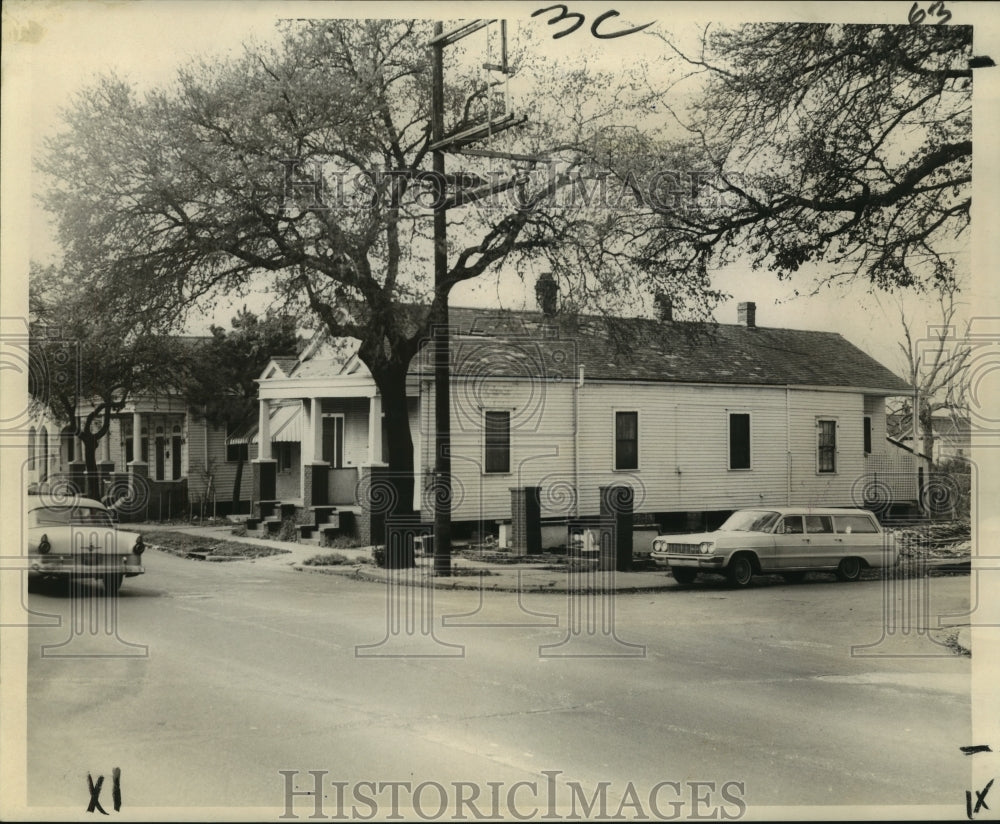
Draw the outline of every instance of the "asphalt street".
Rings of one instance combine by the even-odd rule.
[[[110,810],[112,767],[121,768],[122,813],[166,807],[231,809],[277,818],[290,798],[300,819],[317,812],[310,791],[320,770],[322,816],[391,818],[393,793],[413,818],[413,789],[424,782],[416,818],[460,819],[461,799],[477,798],[466,818],[487,817],[498,798],[502,815],[581,812],[582,801],[596,801],[591,815],[613,816],[663,818],[713,813],[722,818],[773,816],[777,806],[799,816],[803,806],[867,805],[906,818],[926,804],[962,816],[971,767],[958,748],[970,744],[970,660],[942,644],[945,634],[922,629],[969,608],[968,576],[913,580],[903,592],[876,581],[842,584],[825,575],[798,585],[765,580],[741,592],[710,581],[692,588],[611,596],[399,589],[338,576],[293,571],[279,559],[210,564],[153,551],[146,556],[147,575],[124,582],[115,613],[104,613],[99,584],[84,585],[81,598],[44,586],[27,596],[37,623],[53,623],[28,631],[27,790],[30,805],[84,811],[90,798],[86,774],[106,775],[101,804]]]

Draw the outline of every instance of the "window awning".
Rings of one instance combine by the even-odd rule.
[[[301,404],[296,403],[272,408],[270,416],[270,422],[271,442],[302,442]],[[227,439],[227,443],[234,444],[258,444],[258,424],[255,422],[239,430]]]

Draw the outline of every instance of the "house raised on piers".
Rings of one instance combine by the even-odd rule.
[[[451,308],[452,512],[455,535],[495,535],[502,545],[518,534],[520,517],[540,518],[546,543],[565,542],[567,524],[599,514],[602,487],[630,486],[636,519],[676,529],[710,525],[741,507],[786,505],[869,506],[881,512],[915,502],[919,496],[912,456],[887,448],[885,398],[913,391],[904,381],[836,333],[761,327],[753,303],[744,303],[737,324],[675,322],[666,303],[657,319],[558,318],[552,306],[541,312]],[[319,335],[297,360],[271,362],[259,380],[259,424],[229,441],[248,445],[253,461],[255,516],[274,525],[293,519],[304,536],[352,531],[363,541],[368,535],[364,489],[383,465],[383,420],[379,391],[351,342]],[[426,348],[412,362],[407,381],[416,478],[413,505],[422,521],[431,522],[434,435],[433,372]]]

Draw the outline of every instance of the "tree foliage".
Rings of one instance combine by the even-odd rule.
[[[251,423],[257,416],[257,379],[272,357],[297,354],[299,343],[295,319],[289,316],[272,313],[259,316],[244,307],[231,321],[231,331],[212,324],[210,338],[197,347],[185,388],[188,403],[203,412],[207,422],[231,431]],[[238,511],[244,459],[242,451],[237,464],[232,495],[234,512]]]
[[[183,384],[189,363],[188,352],[174,340],[147,330],[133,318],[100,311],[92,294],[83,286],[80,274],[54,267],[36,268],[29,283],[29,306],[31,317],[29,340],[32,368],[29,372],[29,394],[33,401],[47,409],[83,446],[91,498],[101,496],[97,486],[97,449],[102,439],[108,436],[112,417],[138,396],[170,392]]]
[[[762,23],[705,31],[699,55],[674,50],[705,83],[687,111],[677,113],[692,141],[693,166],[702,184],[698,196],[661,210],[662,228],[649,248],[675,250],[678,269],[717,265],[745,256],[783,277],[808,264],[818,264],[821,281],[859,278],[878,288],[919,287],[942,283],[955,276],[970,215],[972,54],[972,27]]]
[[[187,309],[222,293],[239,294],[263,285],[299,307],[332,337],[357,337],[361,356],[383,396],[390,466],[406,474],[414,468],[405,394],[406,372],[456,285],[532,258],[561,262],[558,273],[582,277],[577,287],[605,284],[591,293],[629,295],[661,288],[668,272],[638,265],[611,239],[616,224],[602,215],[563,208],[555,200],[585,156],[580,147],[604,130],[620,130],[624,114],[642,110],[645,93],[630,79],[581,69],[562,72],[559,83],[551,84],[552,66],[525,67],[550,81],[524,108],[532,124],[504,145],[522,152],[543,152],[550,163],[494,164],[481,158],[452,156],[448,166],[463,173],[443,183],[430,176],[430,23],[392,20],[329,20],[289,23],[276,46],[250,46],[238,60],[189,66],[174,84],[140,95],[127,81],[109,77],[80,94],[66,113],[66,129],[51,141],[42,168],[53,181],[44,201],[56,218],[66,255],[89,263],[91,283],[107,297],[108,309],[162,324],[181,323]],[[479,68],[483,55],[465,64],[458,47],[446,49],[446,129],[455,136],[489,115],[493,90]],[[431,200],[442,197],[454,201],[494,183],[503,195],[449,211],[448,278],[435,286],[430,262]]]

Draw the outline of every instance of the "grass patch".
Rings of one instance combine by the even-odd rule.
[[[255,558],[287,553],[289,551],[272,547],[246,544],[233,541],[220,541],[169,531],[143,531],[143,540],[148,544],[153,545],[174,553],[184,555],[194,552],[202,554],[238,558]]]
[[[341,553],[327,553],[314,556],[303,561],[303,565],[316,566],[334,566],[364,564],[372,564],[371,559],[366,556],[360,556],[355,558],[351,558]]]

